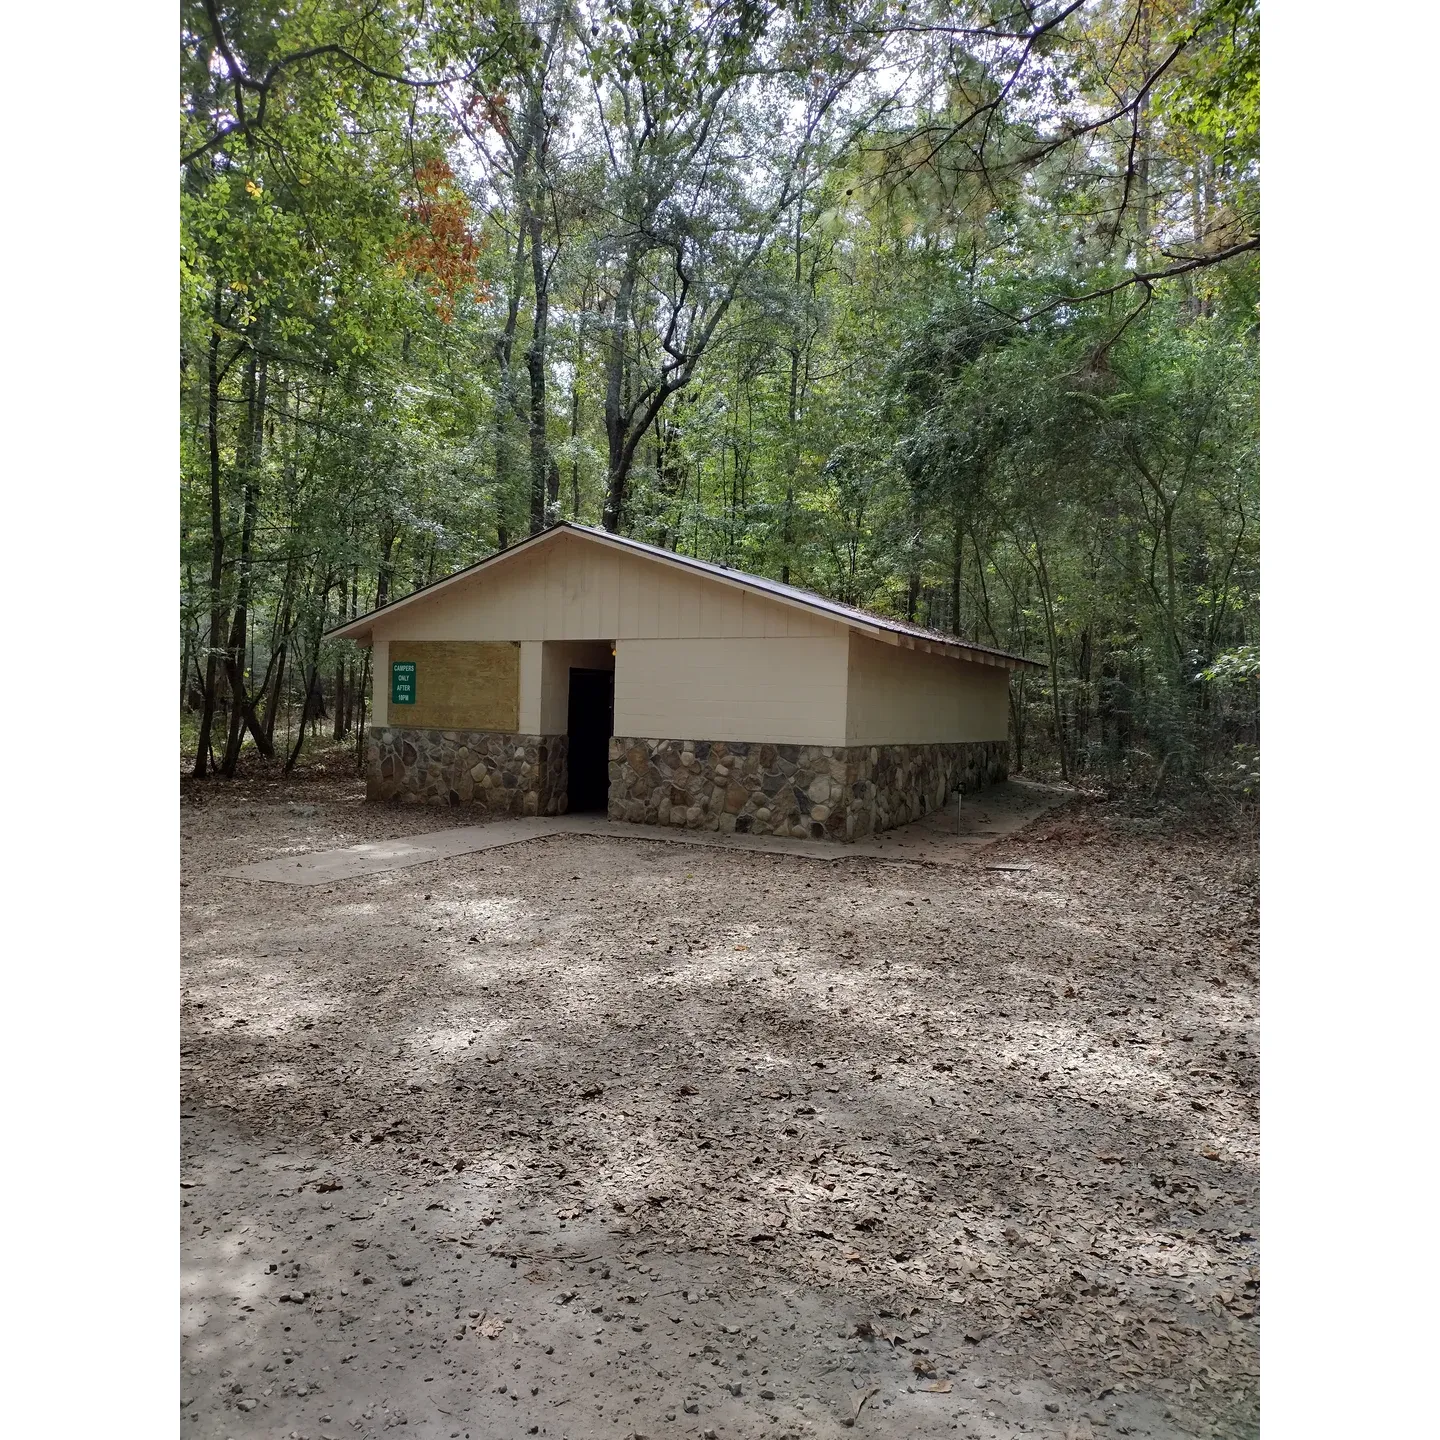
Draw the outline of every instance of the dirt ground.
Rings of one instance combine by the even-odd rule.
[[[437,828],[445,814],[367,806],[352,781],[186,787],[182,801],[182,1436],[319,1436],[810,1437],[846,1435],[1251,1436],[1258,1433],[1257,867],[1253,837],[1130,818],[1080,801],[953,868],[844,857],[829,862],[566,835],[310,890],[215,877],[229,865]]]

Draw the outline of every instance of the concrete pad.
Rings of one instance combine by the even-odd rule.
[[[218,872],[225,877],[293,885],[318,885],[390,871],[555,835],[580,835],[610,839],[629,839],[823,860],[871,859],[952,865],[971,864],[976,851],[1014,833],[1073,794],[1068,788],[1012,780],[965,799],[957,813],[953,805],[871,840],[852,844],[761,835],[743,835],[610,821],[590,814],[501,820],[425,833],[385,842],[369,842],[335,850],[275,858]]]
[[[314,885],[400,869],[507,845],[556,833],[555,819],[524,818],[449,828],[384,842],[367,842],[341,849],[280,857],[218,872],[226,877],[299,885]]]

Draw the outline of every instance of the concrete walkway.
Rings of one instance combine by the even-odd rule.
[[[957,811],[953,806],[859,844],[763,836],[739,835],[610,821],[590,814],[498,820],[300,856],[277,858],[218,872],[225,877],[293,885],[316,885],[400,869],[556,835],[580,835],[611,839],[630,839],[834,861],[859,858],[955,865],[971,864],[977,851],[1017,831],[1072,796],[1068,789],[1012,780],[966,798]]]

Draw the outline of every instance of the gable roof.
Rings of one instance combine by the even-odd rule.
[[[688,556],[604,530],[563,520],[446,577],[328,631],[325,638],[367,640],[378,617],[387,618],[419,600],[433,598],[443,590],[489,569],[499,568],[523,551],[536,549],[560,535],[568,534],[650,559],[830,618],[875,638],[910,648],[1010,669],[1044,667],[1028,658],[843,604],[801,588]]]

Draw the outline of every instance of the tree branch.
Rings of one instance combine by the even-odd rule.
[[[1160,270],[1136,273],[1113,285],[1080,295],[1061,297],[1020,317],[1009,317],[1022,324],[1064,306],[1083,304],[1118,293],[1136,284],[1148,286],[1156,282],[1219,264],[1240,254],[1260,250],[1260,238],[1256,236],[1208,255],[1189,257],[1180,262]]]
[[[285,72],[305,62],[327,56],[336,57],[374,78],[416,89],[434,89],[470,80],[492,56],[488,53],[464,73],[426,79],[387,71],[373,65],[337,42],[310,46],[274,60],[261,78],[253,77],[237,60],[223,29],[214,0],[205,0],[205,10],[210,21],[214,42],[228,69],[227,78],[234,88],[237,119],[219,126],[207,140],[182,154],[180,162],[184,167],[222,145],[233,136],[245,134],[263,125],[271,90]],[[253,117],[246,114],[245,96],[247,91],[259,98]]]

